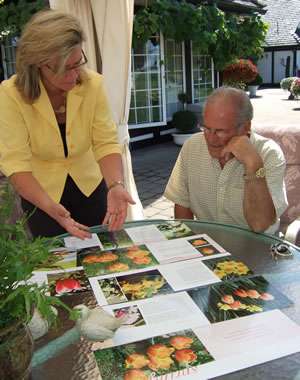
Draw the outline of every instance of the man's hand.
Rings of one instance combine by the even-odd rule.
[[[61,204],[56,204],[56,203],[52,206],[51,213],[52,218],[56,220],[66,231],[72,235],[81,239],[90,238],[91,236],[90,232],[89,231],[89,227],[86,226],[76,222],[71,216],[69,211],[64,208]]]
[[[121,184],[112,188],[108,191],[107,200],[107,212],[103,221],[103,224],[109,224],[108,231],[115,231],[121,229],[126,219],[127,213],[128,204],[136,204],[132,198],[129,193],[128,193]]]
[[[229,161],[233,156],[245,166],[246,170],[248,169],[251,171],[252,167],[254,171],[260,167],[263,166],[263,162],[252,143],[247,135],[242,135],[240,136],[234,136],[223,149],[221,155],[225,162]]]

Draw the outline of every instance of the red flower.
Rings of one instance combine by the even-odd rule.
[[[248,297],[255,299],[261,298],[260,297],[260,293],[254,289],[250,289],[246,291],[248,292],[247,293]]]
[[[244,289],[238,288],[240,289],[236,289],[233,293],[238,296],[242,298],[244,298],[248,296],[246,291]]]
[[[239,82],[249,83],[251,82],[257,77],[258,73],[257,67],[249,60],[243,59],[241,59],[237,61],[237,62],[227,66],[224,70],[223,73],[223,79],[226,83],[226,81]]]
[[[265,293],[260,294],[260,299],[264,300],[265,301],[274,300],[274,296],[272,294],[268,293],[265,292]]]
[[[63,279],[57,280],[55,288],[57,294],[60,294],[74,291],[75,290],[81,289],[80,281],[70,278],[66,279]]]
[[[232,295],[223,295],[221,299],[224,303],[232,305],[230,304],[234,303],[234,299]]]

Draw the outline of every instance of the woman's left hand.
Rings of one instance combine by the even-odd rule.
[[[136,204],[132,198],[129,193],[128,193],[121,184],[112,188],[108,191],[107,198],[107,211],[104,219],[102,224],[108,224],[108,230],[113,231],[120,230],[124,224],[127,214],[127,210],[128,204]]]

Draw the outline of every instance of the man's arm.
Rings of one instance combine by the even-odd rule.
[[[245,219],[252,230],[256,232],[262,232],[276,222],[276,213],[272,198],[265,178],[258,178],[251,180],[245,180],[244,193],[243,208]],[[258,160],[245,167],[245,176],[254,175],[257,170],[263,166],[263,162],[260,156]]]
[[[250,228],[256,232],[263,232],[276,221],[276,213],[273,201],[265,178],[260,178],[249,181],[245,181],[243,207],[244,216]],[[236,136],[231,139],[223,151],[224,155],[231,153],[244,165],[245,171],[245,175],[248,176],[255,174],[258,169],[264,165],[263,161],[253,145],[250,141],[249,137],[245,135],[240,136]]]
[[[177,219],[193,219],[194,217],[192,211],[188,208],[181,206],[177,204],[175,204],[174,207],[174,217]]]

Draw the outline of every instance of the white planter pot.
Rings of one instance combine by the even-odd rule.
[[[250,97],[254,97],[256,96],[256,92],[259,86],[255,85],[257,86],[251,85],[253,86],[249,85],[251,86],[248,85],[249,95]]]
[[[174,133],[172,134],[174,142],[177,145],[182,146],[185,141],[194,134],[180,134]]]

